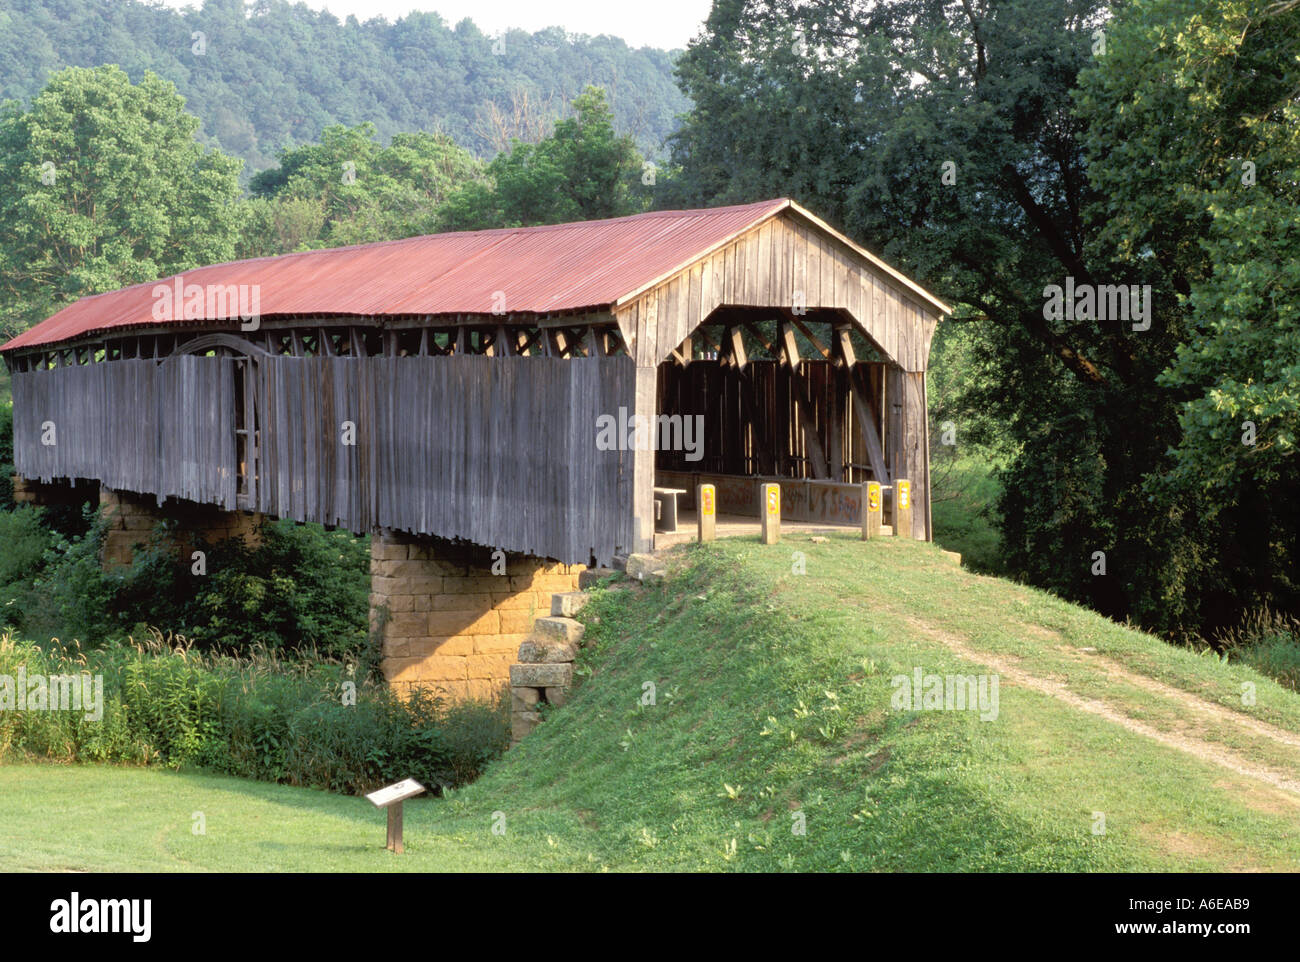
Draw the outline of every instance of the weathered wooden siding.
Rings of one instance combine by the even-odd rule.
[[[924,307],[892,278],[831,237],[787,212],[757,227],[628,303],[616,313],[625,338],[639,366],[654,367],[719,306],[793,308],[799,291],[808,310],[820,308],[842,310],[852,317],[888,359],[910,372],[925,371],[937,315],[933,308]]]
[[[886,373],[886,389],[887,407],[885,444],[892,477],[911,479],[914,493],[913,536],[918,539],[930,540],[930,493],[927,401],[924,374],[904,372],[891,368]]]
[[[45,482],[58,478],[97,480],[113,488],[208,503],[234,509],[236,498],[234,411],[234,362],[223,358],[182,356],[161,364],[151,360],[127,360],[13,374],[15,466],[21,476]]]
[[[262,419],[257,509],[271,515],[338,525],[357,531],[385,528],[452,538],[572,563],[609,563],[616,552],[626,552],[630,537],[630,484],[621,476],[629,453],[596,449],[597,418],[628,404],[634,374],[630,358],[461,357],[273,358],[258,361]],[[352,425],[356,444],[343,444],[347,421]]]
[[[596,450],[597,418],[630,403],[635,377],[631,359],[460,356],[343,358],[261,357],[253,363],[258,453],[251,508],[269,515],[366,531],[392,529],[467,541],[570,563],[608,563],[631,544],[630,452]],[[180,356],[165,361],[129,360],[14,374],[17,472],[35,480],[82,477],[124,490],[236,507],[235,362],[227,358]],[[54,422],[57,444],[41,445],[41,425]]]

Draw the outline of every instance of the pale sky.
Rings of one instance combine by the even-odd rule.
[[[682,48],[697,34],[711,7],[711,0],[302,0],[311,8],[328,10],[341,20],[352,14],[362,21],[378,15],[392,21],[416,9],[440,14],[451,26],[466,18],[473,20],[483,32],[493,35],[507,28],[518,28],[533,32],[551,26],[560,26],[568,32],[593,35],[608,34],[622,38],[632,47],[649,46],[667,49]],[[163,0],[170,7],[201,6],[201,0]]]

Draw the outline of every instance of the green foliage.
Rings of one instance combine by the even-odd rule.
[[[203,148],[193,139],[198,126],[172,84],[149,72],[134,86],[122,68],[107,66],[93,69],[71,68],[52,75],[26,111],[11,101],[0,110],[0,176],[7,187],[0,197],[0,296],[0,331],[11,336],[76,297],[145,281],[194,266],[231,258],[239,225],[238,182],[239,160]]]
[[[23,505],[15,510],[0,510],[0,543],[4,548],[0,555],[0,627],[24,625],[39,607],[39,595],[33,590],[33,583],[44,567],[47,554],[56,538],[42,523],[42,510]]]
[[[0,511],[8,510],[14,506],[13,495],[14,456],[12,399],[3,397],[0,401]]]
[[[499,154],[487,168],[488,183],[472,182],[452,195],[438,217],[443,230],[457,230],[527,226],[622,216],[644,210],[648,196],[642,184],[643,160],[632,137],[616,135],[604,90],[589,86],[573,103],[573,115],[556,123],[554,133],[537,144],[514,142],[509,151]]]
[[[99,560],[106,526],[98,514],[87,509],[89,528],[84,534],[59,537],[46,553],[45,566],[33,586],[42,603],[21,624],[25,632],[36,637],[74,639],[93,643],[117,634],[122,626],[114,607],[128,577],[121,573],[105,571]]]
[[[504,702],[447,704],[426,690],[416,689],[402,699],[380,680],[369,682],[354,667],[323,657],[308,665],[286,664],[273,657],[238,658],[200,654],[181,640],[165,639],[155,633],[141,643],[116,643],[92,652],[53,644],[42,648],[8,634],[0,635],[0,674],[16,675],[20,665],[28,674],[102,674],[105,710],[101,720],[86,719],[84,711],[6,711],[0,714],[0,757],[40,757],[68,761],[120,762],[171,767],[195,766],[242,777],[358,794],[409,776],[436,790],[470,782],[509,745],[508,712]]]
[[[203,141],[243,158],[251,171],[274,165],[279,149],[316,140],[325,126],[372,121],[385,142],[402,131],[443,131],[483,157],[505,146],[502,135],[524,136],[522,127],[553,120],[563,105],[592,81],[615,90],[614,111],[620,129],[634,134],[646,149],[657,148],[687,103],[672,83],[672,54],[647,48],[631,49],[619,38],[576,36],[554,27],[531,34],[513,29],[500,38],[487,36],[468,19],[452,26],[435,13],[413,12],[399,19],[338,17],[285,0],[208,0],[180,10],[129,0],[102,3],[97,0],[5,0],[0,5],[0,97],[27,98],[35,94],[52,70],[118,62],[137,82],[147,69],[175,83],[201,121]],[[510,108],[527,95],[527,116],[517,118]],[[194,32],[204,34],[204,51],[195,50]]]
[[[945,549],[958,552],[965,567],[983,573],[998,574],[1004,571],[997,504],[1002,494],[1002,487],[995,475],[995,469],[982,453],[965,456],[953,453],[951,449],[939,449],[932,461],[932,517],[935,542]]]
[[[281,152],[279,166],[259,173],[251,180],[255,216],[244,241],[246,256],[260,256],[316,247],[329,247],[433,233],[437,209],[453,190],[482,177],[482,165],[444,134],[398,133],[387,148],[379,144],[373,124],[366,123],[350,129],[338,125],[325,128],[319,142]]]
[[[1300,521],[1292,445],[1296,436],[1297,131],[1295,98],[1300,7],[1263,0],[1141,0],[1118,7],[1058,0],[972,5],[906,0],[866,7],[823,0],[729,0],[715,4],[705,31],[679,62],[679,78],[696,105],[672,143],[677,173],[657,201],[667,206],[790,195],[879,248],[889,259],[960,306],[954,323],[970,332],[955,354],[937,342],[932,383],[936,420],[953,420],[960,444],[990,444],[980,455],[999,466],[1001,550],[1008,572],[1105,612],[1184,639],[1264,601],[1300,610],[1294,576]],[[1151,285],[1151,329],[1135,332],[1127,322],[1047,317],[1043,290],[1069,277],[1081,285]],[[1097,550],[1107,553],[1107,575],[1094,576],[1089,562]],[[1256,163],[1259,185],[1244,188],[1242,161]],[[1255,446],[1240,445],[1243,420],[1260,431]]]
[[[1230,659],[1241,661],[1294,691],[1300,691],[1300,620],[1265,607],[1251,612],[1239,625],[1218,635],[1215,640],[1217,647],[1225,651]]]
[[[367,540],[342,532],[284,521],[264,525],[254,546],[237,539],[197,546],[206,553],[206,575],[193,574],[189,553],[181,553],[174,529],[164,525],[143,539],[129,566],[105,569],[100,562],[105,529],[92,512],[89,530],[83,535],[57,536],[47,548],[42,569],[23,568],[31,582],[19,624],[28,636],[74,638],[92,645],[123,636],[142,625],[163,625],[186,636],[201,649],[246,653],[257,651],[334,656],[354,660],[367,670],[375,658],[368,637],[369,553]]]
[[[1001,521],[997,506],[1003,492],[995,471],[1005,466],[1010,456],[1010,445],[1001,424],[986,409],[970,403],[980,380],[995,376],[979,355],[983,320],[977,317],[960,317],[944,321],[936,328],[927,375],[927,393],[930,417],[930,480],[935,543],[961,554],[964,566],[981,572],[1001,573],[1005,570],[999,529]]]
[[[1241,611],[1271,604],[1300,611],[1300,587],[1294,575],[1300,556],[1300,482],[1295,449],[1300,423],[1300,108],[1300,7],[1261,0],[1146,0],[1128,5],[1108,31],[1108,54],[1079,78],[1078,113],[1087,124],[1088,175],[1098,194],[1088,218],[1098,226],[1095,247],[1113,252],[1122,269],[1147,271],[1157,283],[1176,343],[1160,351],[1162,365],[1149,392],[1178,422],[1168,437],[1169,456],[1153,459],[1138,502],[1156,517],[1174,520],[1177,533],[1150,542],[1171,559],[1163,602],[1174,605],[1169,617],[1210,628],[1232,623]]]
[[[244,651],[260,647],[288,650],[315,650],[337,656],[362,654],[367,646],[367,616],[370,584],[368,540],[342,531],[327,531],[317,526],[281,521],[262,526],[260,543],[251,548],[236,539],[207,547],[207,579],[190,577],[178,594],[186,599],[177,622],[200,644]],[[193,595],[185,589],[192,584]]]

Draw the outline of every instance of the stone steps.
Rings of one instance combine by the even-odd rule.
[[[518,662],[509,667],[512,711],[512,746],[528,735],[543,718],[538,707],[543,704],[563,705],[573,682],[573,664],[581,647],[585,626],[574,618],[591,598],[585,590],[552,593],[549,614],[535,618],[529,637],[518,648]],[[634,554],[626,559],[625,574],[642,582],[660,580],[664,575],[663,562],[651,555]],[[611,568],[582,571],[578,580],[580,589],[592,588],[617,571]]]
[[[550,643],[561,643],[579,645],[586,629],[581,623],[569,617],[551,615],[535,618],[532,635],[535,640]]]
[[[589,601],[589,595],[583,591],[558,593],[552,595],[551,616],[571,618]]]
[[[541,720],[539,705],[547,704],[558,706],[564,704],[573,681],[573,663],[576,659],[586,627],[573,618],[589,600],[589,595],[582,591],[566,591],[552,594],[550,614],[535,618],[530,636],[518,648],[518,662],[509,667],[511,693],[512,747],[532,731]],[[585,581],[588,587],[610,572],[605,572]]]

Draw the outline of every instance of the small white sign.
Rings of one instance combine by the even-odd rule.
[[[377,807],[384,808],[398,802],[422,793],[426,790],[422,785],[413,779],[408,779],[378,790],[365,796],[369,800]]]

